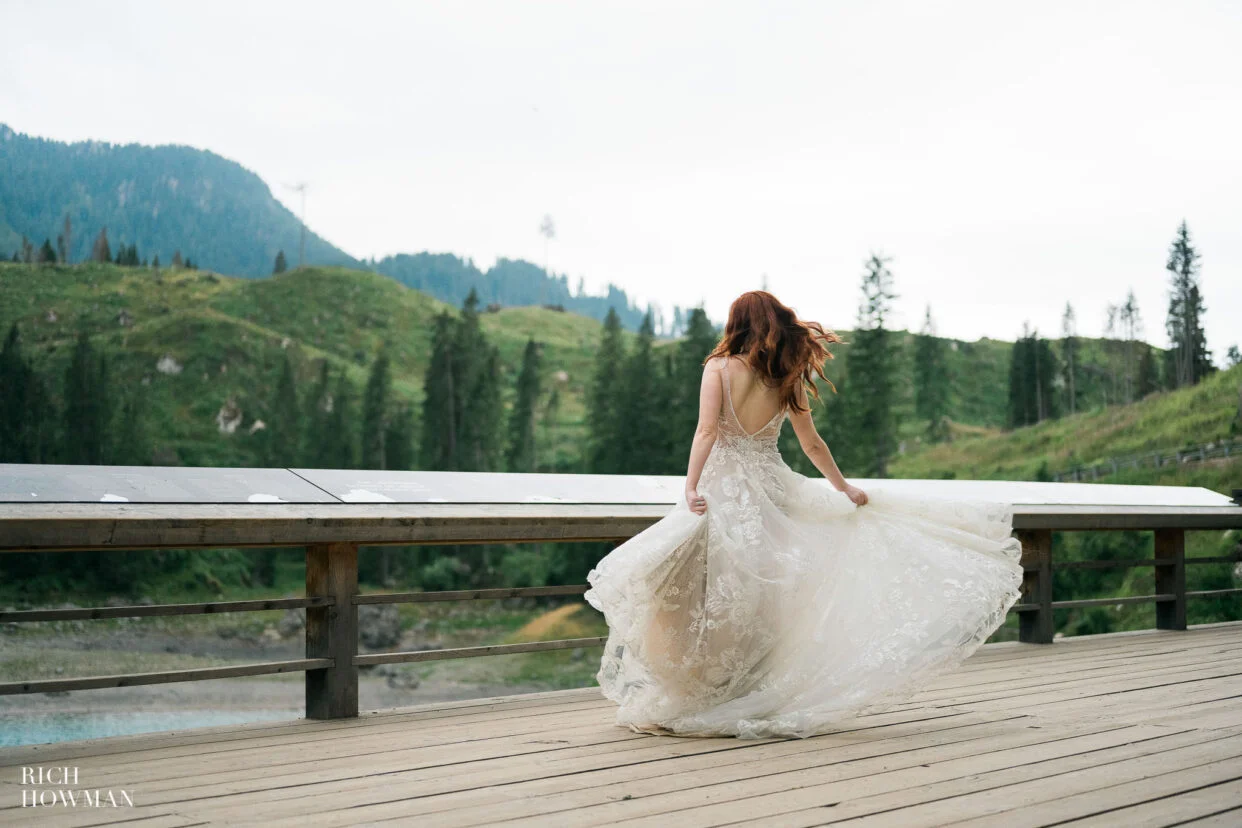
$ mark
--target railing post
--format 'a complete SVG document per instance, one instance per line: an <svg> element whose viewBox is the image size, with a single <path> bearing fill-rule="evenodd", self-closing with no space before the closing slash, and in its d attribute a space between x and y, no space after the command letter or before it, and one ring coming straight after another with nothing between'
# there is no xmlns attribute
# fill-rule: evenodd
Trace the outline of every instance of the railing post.
<svg viewBox="0 0 1242 828"><path fill-rule="evenodd" d="M1038 604L1038 609L1020 612L1019 617L1019 640L1028 643L1049 643L1053 642L1054 628L1052 605L1052 578L1051 529L1019 530L1015 533L1022 544L1021 562L1025 569L1023 577L1022 602Z"/></svg>
<svg viewBox="0 0 1242 828"><path fill-rule="evenodd" d="M1158 629L1183 630L1187 629L1185 563L1185 532L1180 529L1163 529L1155 531L1154 544L1154 555L1157 560L1172 560L1172 565L1156 565L1155 570L1155 590L1157 594L1172 593L1175 597L1174 601L1160 601L1156 603L1156 625Z"/></svg>
<svg viewBox="0 0 1242 828"><path fill-rule="evenodd" d="M358 590L357 545L348 543L331 543L306 546L306 588L308 596L330 596L336 601L332 606L308 608L306 622L306 653L308 658L334 658L335 667L307 671L305 675L305 693L306 717L312 719L348 718L358 716L358 669L353 663L358 643L357 607L352 601Z"/></svg>

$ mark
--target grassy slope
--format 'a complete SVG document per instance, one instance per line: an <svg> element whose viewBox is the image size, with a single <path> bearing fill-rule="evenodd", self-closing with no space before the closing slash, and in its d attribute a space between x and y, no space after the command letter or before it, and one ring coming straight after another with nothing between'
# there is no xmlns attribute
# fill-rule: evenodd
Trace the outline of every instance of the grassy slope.
<svg viewBox="0 0 1242 828"><path fill-rule="evenodd" d="M233 398L244 411L243 429L263 414L276 380L283 350L291 348L301 389L309 388L322 358L349 373L360 395L368 366L383 341L392 348L395 393L418 404L435 314L452 308L380 275L336 268L302 270L263 280L232 279L203 271L164 271L157 277L149 270L95 264L68 268L0 264L0 329L19 321L27 349L41 369L59 378L80 327L108 342L121 380L147 384L151 423L156 424L161 444L175 451L180 462L192 465L240 465L256 463L243 434L221 435L214 420L223 403ZM537 308L516 308L483 315L483 328L501 353L507 388L512 387L528 335L544 343L546 388L561 370L568 375L561 392L563 403L554 427L560 441L576 441L583 431L582 397L601 326L589 318ZM184 366L178 374L159 373L155 366L165 354ZM127 326L117 320L123 310L133 318Z"/></svg>
<svg viewBox="0 0 1242 828"><path fill-rule="evenodd" d="M938 478L950 473L962 478L997 479L1032 479L1042 463L1053 471L1110 457L1177 448L1229 436L1238 416L1242 366L1219 372L1193 388L1157 393L1131 405L1100 408L1014 431L978 430L972 434L958 433L954 442L912 450L892 463L894 477Z"/></svg>

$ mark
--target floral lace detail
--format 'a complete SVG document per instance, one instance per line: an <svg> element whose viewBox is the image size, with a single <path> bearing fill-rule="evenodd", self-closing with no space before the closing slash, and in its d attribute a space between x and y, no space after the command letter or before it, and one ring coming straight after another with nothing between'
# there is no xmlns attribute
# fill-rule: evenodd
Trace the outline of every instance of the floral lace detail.
<svg viewBox="0 0 1242 828"><path fill-rule="evenodd" d="M708 501L708 513L699 517L680 502L667 517L606 555L589 574L586 600L606 615L610 633L596 678L606 696L618 703L617 722L637 731L692 736L732 735L744 738L815 735L850 717L881 710L908 697L933 676L958 666L1000 625L1019 595L1022 573L1019 543L1011 537L1012 511L1008 504L904 497L874 490L866 507L855 508L845 495L792 471L781 458L776 443L787 412L781 411L759 431L748 435L732 410L727 368L720 373L724 393L715 442L700 478L699 491Z"/></svg>

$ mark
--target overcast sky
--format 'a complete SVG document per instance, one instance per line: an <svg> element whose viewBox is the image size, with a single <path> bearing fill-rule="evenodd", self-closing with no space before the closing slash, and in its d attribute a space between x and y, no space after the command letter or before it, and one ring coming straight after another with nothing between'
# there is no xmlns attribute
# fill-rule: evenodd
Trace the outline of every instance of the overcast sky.
<svg viewBox="0 0 1242 828"><path fill-rule="evenodd" d="M1165 345L1166 249L1183 217L1202 253L1209 343L1217 360L1242 336L1242 16L1240 2L837 2L792 3L410 2L82 3L0 0L0 120L23 132L63 140L188 144L213 150L255 171L295 210L284 183L309 181L308 225L358 258L431 249L469 256L484 268L498 256L545 259L539 219L550 212L559 234L550 246L550 266L597 291L611 280L646 302L705 306L718 321L737 292L767 284L804 315L841 328L853 326L863 262L872 251L892 257L898 326L919 326L926 303L946 336L1014 339L1026 321L1055 336L1066 300L1073 301L1083 334L1101 334L1107 305L1136 290L1148 340Z"/></svg>

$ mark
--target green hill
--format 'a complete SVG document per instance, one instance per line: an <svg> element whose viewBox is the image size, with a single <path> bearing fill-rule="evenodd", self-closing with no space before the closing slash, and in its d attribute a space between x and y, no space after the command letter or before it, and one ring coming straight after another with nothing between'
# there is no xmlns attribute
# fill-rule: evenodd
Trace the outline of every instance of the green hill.
<svg viewBox="0 0 1242 828"><path fill-rule="evenodd" d="M285 349L291 349L299 383L305 389L316 379L320 360L347 371L360 391L370 363L383 341L392 349L395 393L418 406L428 357L433 316L450 306L377 273L337 268L307 268L260 280L224 277L204 270L161 270L93 264L66 266L0 264L0 331L18 321L27 348L42 371L54 373L57 387L78 329L85 329L109 347L122 382L143 384L148 390L150 421L163 451L159 461L192 465L245 465L259 462L246 433L256 419L271 421L267 409ZM1226 429L1237 400L1226 371L1193 390L1155 395L1130 407L1103 407L1108 378L1103 366L1113 342L1084 339L1081 351L1083 398L1096 401L1093 411L1012 432L1004 432L1011 343L986 339L975 342L947 340L954 442L925 448L919 441L923 425L914 419L909 355L914 337L900 332L899 387L905 390L896 410L906 450L892 463L895 476L1031 478L1044 462L1052 470L1105 457L1212 439ZM484 330L500 350L505 391L511 395L523 347L529 337L545 343L545 390L557 385L562 405L553 417L540 419L540 469L583 470L584 396L602 326L591 318L541 307L495 308L481 317ZM845 377L841 401L848 403L849 344L838 345L829 373L835 381ZM240 409L242 420L233 433L223 434L216 419L225 407Z"/></svg>
<svg viewBox="0 0 1242 828"><path fill-rule="evenodd" d="M26 351L57 388L78 329L85 329L108 347L121 382L142 384L148 389L149 419L163 451L160 461L196 465L252 465L258 462L246 433L256 419L265 419L284 351L290 348L301 388L315 381L320 359L348 372L360 392L370 363L383 341L391 346L395 394L419 404L434 315L451 307L378 274L334 268L308 268L261 280L229 278L205 271L144 269L92 264L69 267L0 264L0 328L19 322ZM592 319L544 308L511 308L483 314L482 325L501 353L505 388L511 389L528 336L544 343L545 388L559 385L562 404L556 418L542 423L540 467L575 470L584 431L582 399L601 325ZM216 418L229 401L242 411L242 422L231 435L222 433Z"/></svg>
<svg viewBox="0 0 1242 828"><path fill-rule="evenodd" d="M1156 451L1166 451L1236 435L1242 426L1238 421L1242 383L1242 366L1214 373L1195 387L1156 393L1131 405L1103 407L1009 432L993 429L975 430L973 434L959 429L953 442L914 449L895 459L891 467L894 477L937 478L948 476L979 479L1034 479L1041 467L1053 472L1081 464L1101 462L1109 458Z"/></svg>
<svg viewBox="0 0 1242 828"><path fill-rule="evenodd" d="M83 262L89 258L95 236L105 227L114 253L120 245L136 245L140 258L158 256L166 266L178 250L202 268L235 276L260 277L271 274L277 253L283 250L291 267L297 263L301 224L254 172L211 152L186 146L115 145L96 141L65 143L21 134L0 122L0 259L9 260L25 236L36 249L47 238L55 249L67 214L72 222L70 261ZM547 274L543 268L526 261L501 258L487 270L450 253L393 255L371 263L369 268L451 304L459 306L473 288L483 304L558 306L601 321L613 306L628 329L637 330L647 309L614 284L601 295L586 294L580 283L572 290L566 275ZM306 240L306 263L318 266L360 266L359 262L308 229ZM669 307L669 325L675 325L683 311Z"/></svg>
<svg viewBox="0 0 1242 828"><path fill-rule="evenodd" d="M37 248L46 237L55 247L66 213L72 219L72 261L86 261L98 230L105 227L114 252L119 244L137 244L140 257L156 256L167 265L177 249L200 265L221 272L245 276L270 275L277 252L282 249L296 264L301 224L255 173L214 153L185 146L116 145L95 141L65 143L24 135L0 123L0 254L7 259L26 235ZM307 262L337 265L355 264L354 259L309 230L306 237Z"/></svg>

